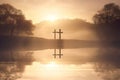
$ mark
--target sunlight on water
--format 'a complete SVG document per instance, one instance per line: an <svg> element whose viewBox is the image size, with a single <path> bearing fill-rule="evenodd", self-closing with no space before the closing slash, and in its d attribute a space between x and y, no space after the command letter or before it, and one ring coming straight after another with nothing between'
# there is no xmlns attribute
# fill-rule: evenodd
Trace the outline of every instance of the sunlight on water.
<svg viewBox="0 0 120 80"><path fill-rule="evenodd" d="M79 49L68 49L62 50L63 55L61 59L58 58L54 59L53 54L54 54L54 50L53 49L49 49L37 51L34 52L34 56L36 60L36 61L31 64L33 65L27 65L23 74L23 77L19 80L66 80L64 79L71 80L94 80L98 79L99 80L99 78L96 73L93 66L92 62L90 60L91 56L95 54L96 48L81 48ZM89 51L89 56L88 54Z"/></svg>
<svg viewBox="0 0 120 80"><path fill-rule="evenodd" d="M53 61L49 62L46 66L46 67L51 68L56 68L58 65L54 62Z"/></svg>
<svg viewBox="0 0 120 80"><path fill-rule="evenodd" d="M30 66L26 66L26 68L22 78L19 80L41 80L39 79L46 80L65 80L63 79L71 80L75 80L79 79L80 80L80 79L84 80L88 80L92 79L93 80L94 78L98 78L94 71L92 67L94 67L90 64L76 65L66 65L58 64L54 62L50 62L47 64L42 64L39 62L32 62L34 63Z"/></svg>
<svg viewBox="0 0 120 80"><path fill-rule="evenodd" d="M54 50L53 49L49 49L37 51L34 52L34 56L37 61L42 63L46 63L45 64L50 62L51 61L55 61L56 63L67 64L79 64L88 62L88 59L92 57L95 53L97 49L98 48L83 48L79 49L80 48L76 49L63 49L62 52L63 55L61 59L58 58L58 55L56 59L54 59L53 53L54 55ZM89 51L89 56L88 54Z"/></svg>

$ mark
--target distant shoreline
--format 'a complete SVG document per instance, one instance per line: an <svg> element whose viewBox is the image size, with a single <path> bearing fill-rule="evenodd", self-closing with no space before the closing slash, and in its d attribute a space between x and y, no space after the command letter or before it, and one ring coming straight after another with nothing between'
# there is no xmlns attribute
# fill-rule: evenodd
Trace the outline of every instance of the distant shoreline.
<svg viewBox="0 0 120 80"><path fill-rule="evenodd" d="M84 48L93 48L102 46L103 47L120 47L120 41L112 41L108 43L108 41L98 41L86 40L82 40L66 39L62 39L61 41L59 40L47 39L34 37L30 37L18 36L20 37L16 36L12 37L8 36L0 36L0 51L9 50L20 50L27 51L34 50L32 51L36 50L49 49L60 48L65 49Z"/></svg>

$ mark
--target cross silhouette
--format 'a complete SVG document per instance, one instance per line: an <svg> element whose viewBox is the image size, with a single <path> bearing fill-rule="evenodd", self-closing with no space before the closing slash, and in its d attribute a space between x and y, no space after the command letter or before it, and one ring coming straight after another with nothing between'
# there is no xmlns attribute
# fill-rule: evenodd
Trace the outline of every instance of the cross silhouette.
<svg viewBox="0 0 120 80"><path fill-rule="evenodd" d="M60 34L59 35L59 38L57 39L61 40L61 34L63 33L60 28L59 31L55 31L57 30L55 28L53 34L54 32L54 39L56 39L56 33Z"/></svg>

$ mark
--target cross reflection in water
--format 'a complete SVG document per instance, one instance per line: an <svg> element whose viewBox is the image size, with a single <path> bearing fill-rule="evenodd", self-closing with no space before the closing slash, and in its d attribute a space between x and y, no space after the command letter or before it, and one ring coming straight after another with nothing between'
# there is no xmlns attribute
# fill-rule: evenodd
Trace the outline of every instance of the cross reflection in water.
<svg viewBox="0 0 120 80"><path fill-rule="evenodd" d="M54 49L54 54L53 55L55 59L58 55L60 59L63 55L62 53L61 55L61 48L58 49L59 50L59 54L56 54L56 51L57 49Z"/></svg>

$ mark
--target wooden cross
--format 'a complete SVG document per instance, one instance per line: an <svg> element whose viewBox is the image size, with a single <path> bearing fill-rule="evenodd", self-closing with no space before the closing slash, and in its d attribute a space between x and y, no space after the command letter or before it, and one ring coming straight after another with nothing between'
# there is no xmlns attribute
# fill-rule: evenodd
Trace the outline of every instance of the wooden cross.
<svg viewBox="0 0 120 80"><path fill-rule="evenodd" d="M56 41L56 33L57 33L55 28L53 34L54 32L54 38Z"/></svg>
<svg viewBox="0 0 120 80"><path fill-rule="evenodd" d="M61 34L63 33L60 28L58 32L57 32L59 35L59 40L61 40Z"/></svg>
<svg viewBox="0 0 120 80"><path fill-rule="evenodd" d="M57 39L61 40L61 34L63 33L60 28L59 31L55 31L57 30L55 28L53 34L54 32L54 39L56 39L56 33L60 34L59 35L59 38Z"/></svg>

